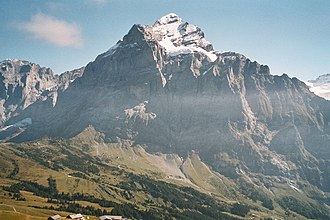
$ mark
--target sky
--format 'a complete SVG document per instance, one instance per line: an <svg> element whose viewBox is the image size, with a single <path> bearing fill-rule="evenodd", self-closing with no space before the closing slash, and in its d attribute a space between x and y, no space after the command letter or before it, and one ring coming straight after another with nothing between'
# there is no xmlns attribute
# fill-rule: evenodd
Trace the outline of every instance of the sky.
<svg viewBox="0 0 330 220"><path fill-rule="evenodd" d="M281 75L285 73L292 77L297 77L302 80L314 79L318 76L330 72L330 0L324 0L69 0L58 0L54 1L40 0L2 0L0 16L1 27L0 34L0 61L8 58L27 60L52 69L57 74L84 66L95 59L97 55L106 51L125 35L134 24L144 24L151 25L162 16L172 12L177 14L184 20L201 28L205 34L205 38L212 43L216 51L233 51L243 54L251 60L269 66L273 75Z"/></svg>

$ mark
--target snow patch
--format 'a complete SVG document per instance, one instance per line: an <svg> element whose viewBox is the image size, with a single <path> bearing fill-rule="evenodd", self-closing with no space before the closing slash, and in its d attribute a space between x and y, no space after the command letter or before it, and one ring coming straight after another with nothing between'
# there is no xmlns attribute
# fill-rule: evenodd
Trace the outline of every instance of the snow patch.
<svg viewBox="0 0 330 220"><path fill-rule="evenodd" d="M215 52L212 48L212 44L204 38L204 33L196 26L183 21L180 17L173 13L171 13L159 19L152 27L153 33L161 46L164 47L166 52L168 56L176 56L180 54L191 54L197 52L199 52L205 55L213 62L218 58Z"/></svg>
<svg viewBox="0 0 330 220"><path fill-rule="evenodd" d="M21 128L26 127L32 124L32 119L30 118L26 118L14 124L6 126L2 128L0 128L0 132L6 131L7 129L12 128Z"/></svg>
<svg viewBox="0 0 330 220"><path fill-rule="evenodd" d="M212 66L207 69L207 70L202 73L202 77L203 76L213 68L213 64Z"/></svg>
<svg viewBox="0 0 330 220"><path fill-rule="evenodd" d="M135 122L136 118L138 118L142 119L146 124L147 125L148 125L148 121L151 119L151 120L155 119L157 115L155 113L151 112L150 113L146 112L146 106L148 103L148 101L144 101L146 102L141 103L138 105L132 108L126 109L124 111L127 119L129 120L133 118Z"/></svg>
<svg viewBox="0 0 330 220"><path fill-rule="evenodd" d="M160 73L162 84L162 85L164 88L167 83L167 80L166 79L161 71L159 71Z"/></svg>
<svg viewBox="0 0 330 220"><path fill-rule="evenodd" d="M2 65L1 68L1 70L6 71L8 71L8 69L6 65Z"/></svg>
<svg viewBox="0 0 330 220"><path fill-rule="evenodd" d="M159 19L158 22L160 24L168 24L176 22L181 22L182 20L177 14L173 13L170 13L166 15Z"/></svg>
<svg viewBox="0 0 330 220"><path fill-rule="evenodd" d="M315 94L328 100L330 100L330 81L309 81L310 82L305 82L306 84L309 88L309 90ZM330 78L328 79L330 80Z"/></svg>
<svg viewBox="0 0 330 220"><path fill-rule="evenodd" d="M325 74L320 76L315 80L309 80L308 82L312 83L316 85L320 85L328 83L330 83L330 74Z"/></svg>

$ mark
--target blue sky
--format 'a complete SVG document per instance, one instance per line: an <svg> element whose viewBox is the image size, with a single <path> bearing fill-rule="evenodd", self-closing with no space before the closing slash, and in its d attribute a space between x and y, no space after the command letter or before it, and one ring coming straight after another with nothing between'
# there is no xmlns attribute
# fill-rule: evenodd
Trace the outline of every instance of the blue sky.
<svg viewBox="0 0 330 220"><path fill-rule="evenodd" d="M171 12L178 14L184 20L198 26L204 31L206 39L211 42L216 50L223 51L235 51L243 54L252 60L269 65L273 75L280 75L285 72L291 77L295 76L302 80L313 79L322 74L330 73L330 0L197 0L64 0L51 1L31 0L9 0L1 2L0 61L9 58L14 58L28 60L53 69L57 73L83 66L94 60L97 55L107 50L125 35L134 23L151 25L162 16Z"/></svg>

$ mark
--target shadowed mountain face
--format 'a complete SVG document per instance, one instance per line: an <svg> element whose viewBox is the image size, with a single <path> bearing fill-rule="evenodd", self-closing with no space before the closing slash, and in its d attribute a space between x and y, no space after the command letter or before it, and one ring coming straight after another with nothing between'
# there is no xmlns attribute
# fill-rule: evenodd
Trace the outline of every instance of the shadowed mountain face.
<svg viewBox="0 0 330 220"><path fill-rule="evenodd" d="M1 62L0 86L1 110L1 114L0 125L2 125L11 117L16 115L20 112L39 99L47 99L49 94L43 94L43 92L49 91L56 86L56 77L50 69L46 68L41 68L39 65L30 63L30 62L18 60L6 60ZM54 99L54 96L49 96L49 99Z"/></svg>
<svg viewBox="0 0 330 220"><path fill-rule="evenodd" d="M71 83L78 77L82 75L84 67L72 71L68 71L60 75L55 75L52 70L27 61L19 60L12 60L8 59L0 62L0 140L7 140L14 137L26 129L27 126L33 123L30 117L27 117L21 120L17 120L10 124L8 121L13 117L17 117L27 108L36 102L40 102L47 106L52 107L56 105L58 92L66 90Z"/></svg>
<svg viewBox="0 0 330 220"><path fill-rule="evenodd" d="M32 123L19 135L10 140L18 142L37 139L46 136L72 137L91 125L97 130L105 134L105 142L116 142L120 139L128 139L150 151L157 151L186 155L193 150L199 153L202 159L220 173L232 178L236 178L247 173L260 173L266 175L287 177L293 179L301 178L325 191L330 191L330 177L329 173L330 155L329 145L330 141L330 103L310 92L304 83L295 78L290 79L287 75L277 76L271 75L268 67L251 61L243 55L232 52L220 52L213 50L212 44L205 40L204 34L199 28L184 21L175 14L170 14L160 19L152 26L134 25L125 37L113 47L86 66L83 76L77 79L64 90L58 90L56 106L39 100L28 106L18 116L10 118L6 126L31 117Z"/></svg>

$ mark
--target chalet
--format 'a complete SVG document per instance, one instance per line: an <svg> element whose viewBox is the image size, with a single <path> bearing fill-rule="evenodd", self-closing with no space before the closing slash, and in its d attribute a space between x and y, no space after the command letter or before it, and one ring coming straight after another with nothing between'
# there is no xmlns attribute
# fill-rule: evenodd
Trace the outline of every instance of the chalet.
<svg viewBox="0 0 330 220"><path fill-rule="evenodd" d="M122 216L107 215L103 215L105 216L100 216L99 219L102 220L122 220Z"/></svg>
<svg viewBox="0 0 330 220"><path fill-rule="evenodd" d="M61 216L57 214L57 215L52 216L47 219L49 220L60 220L61 218Z"/></svg>
<svg viewBox="0 0 330 220"><path fill-rule="evenodd" d="M71 214L73 215L69 215L65 218L68 219L81 220L85 220L84 216L80 214Z"/></svg>

